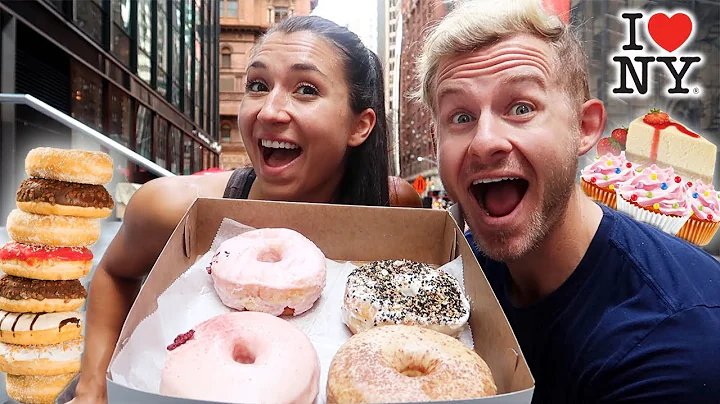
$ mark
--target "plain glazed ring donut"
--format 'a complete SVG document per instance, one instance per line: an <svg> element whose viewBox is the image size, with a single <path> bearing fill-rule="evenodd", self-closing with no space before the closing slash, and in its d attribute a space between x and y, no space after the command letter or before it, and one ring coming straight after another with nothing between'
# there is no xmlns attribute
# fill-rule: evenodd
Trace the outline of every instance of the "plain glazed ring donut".
<svg viewBox="0 0 720 404"><path fill-rule="evenodd" d="M0 270L6 274L24 278L44 280L66 280L79 279L85 276L91 271L93 255L89 249L84 247L51 247L30 245L14 242L8 242L0 248Z"/></svg>
<svg viewBox="0 0 720 404"><path fill-rule="evenodd" d="M244 311L220 315L203 322L187 333L179 335L169 347L161 375L160 394L183 398L210 401L235 402L240 399L244 402L263 403L285 403L308 404L313 403L319 391L319 358L310 340L301 330L285 320L266 313Z"/></svg>
<svg viewBox="0 0 720 404"><path fill-rule="evenodd" d="M239 310L259 311L275 315L298 315L310 309L321 294L326 282L327 273L325 256L315 244L298 232L288 229L269 228L250 231L227 240L221 244L211 262L210 271L216 292L221 300L226 306Z"/></svg>
<svg viewBox="0 0 720 404"><path fill-rule="evenodd" d="M95 219L68 216L40 215L24 212L15 208L8 216L6 225L8 234L12 240L21 243L35 245L41 245L59 247L86 247L92 245L100 238L100 222Z"/></svg>
<svg viewBox="0 0 720 404"><path fill-rule="evenodd" d="M399 325L389 325L374 328L352 336L336 353L329 368L327 388L327 404L443 401L478 398L496 395L497 389L490 369L480 356L453 337L422 327Z"/></svg>
<svg viewBox="0 0 720 404"><path fill-rule="evenodd" d="M30 151L25 160L25 169L27 174L32 177L42 178L75 183L101 185L109 183L113 175L113 163L111 158L107 153L78 150L71 150L42 147Z"/></svg>
<svg viewBox="0 0 720 404"><path fill-rule="evenodd" d="M67 387L77 374L75 373L71 373L52 376L27 376L7 374L6 379L6 387L8 395L14 400L22 403L45 404L54 404L57 398Z"/></svg>
<svg viewBox="0 0 720 404"><path fill-rule="evenodd" d="M343 305L341 309L343 321L354 334L382 325L398 324L413 325L424 327L456 337L470 318L470 306L457 279L443 270L434 268L425 264L404 260L386 260L373 262L356 268L348 275Z"/></svg>
<svg viewBox="0 0 720 404"><path fill-rule="evenodd" d="M28 346L0 343L0 371L11 374L29 376L48 376L80 372L81 358L83 350L83 342L81 338L57 344L51 345L32 345Z"/></svg>

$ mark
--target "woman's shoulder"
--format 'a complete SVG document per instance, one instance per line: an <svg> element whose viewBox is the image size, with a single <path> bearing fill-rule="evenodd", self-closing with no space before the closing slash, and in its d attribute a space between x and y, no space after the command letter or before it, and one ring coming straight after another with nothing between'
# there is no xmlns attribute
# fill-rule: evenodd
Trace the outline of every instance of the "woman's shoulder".
<svg viewBox="0 0 720 404"><path fill-rule="evenodd" d="M390 176L388 179L390 202L392 207L416 207L420 208L423 206L420 196L411 184L402 178L394 176Z"/></svg>

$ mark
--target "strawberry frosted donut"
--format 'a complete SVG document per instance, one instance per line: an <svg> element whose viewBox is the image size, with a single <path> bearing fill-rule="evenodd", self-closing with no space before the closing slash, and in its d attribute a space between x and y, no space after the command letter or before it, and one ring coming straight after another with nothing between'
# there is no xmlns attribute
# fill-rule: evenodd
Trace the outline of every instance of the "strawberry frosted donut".
<svg viewBox="0 0 720 404"><path fill-rule="evenodd" d="M211 401L254 403L283 403L306 404L313 403L319 391L319 361L318 356L310 340L301 330L285 320L261 312L232 312L207 320L188 332L177 337L169 347L161 375L160 394L181 398Z"/></svg>
<svg viewBox="0 0 720 404"><path fill-rule="evenodd" d="M321 293L326 283L326 263L324 254L314 243L299 233L290 229L269 228L250 231L227 240L221 244L211 262L209 269L214 282L214 287L223 304L237 310L259 311L275 315L298 315L310 309Z"/></svg>

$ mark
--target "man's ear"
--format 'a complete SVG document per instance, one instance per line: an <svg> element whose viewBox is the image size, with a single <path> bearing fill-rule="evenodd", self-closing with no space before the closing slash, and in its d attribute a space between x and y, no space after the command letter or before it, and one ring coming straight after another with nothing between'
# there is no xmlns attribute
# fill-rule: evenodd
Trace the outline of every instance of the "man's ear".
<svg viewBox="0 0 720 404"><path fill-rule="evenodd" d="M367 138L376 124L376 115L374 109L368 108L361 113L357 119L354 132L349 136L347 145L351 147L356 147L362 144Z"/></svg>
<svg viewBox="0 0 720 404"><path fill-rule="evenodd" d="M596 145L602 135L606 125L607 115L603 102L597 99L592 99L585 102L581 109L580 116L578 117L580 126L579 131L580 140L578 148L578 155L584 155Z"/></svg>

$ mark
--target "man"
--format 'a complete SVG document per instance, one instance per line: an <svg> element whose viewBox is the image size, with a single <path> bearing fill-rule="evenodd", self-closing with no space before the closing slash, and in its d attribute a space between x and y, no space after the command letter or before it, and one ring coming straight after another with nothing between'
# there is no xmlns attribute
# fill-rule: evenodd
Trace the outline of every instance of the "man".
<svg viewBox="0 0 720 404"><path fill-rule="evenodd" d="M606 114L603 104L589 95L585 56L581 45L567 26L544 10L537 0L485 0L460 4L428 37L419 63L420 97L433 114L437 132L440 176L452 199L461 205L479 260L513 328L536 381L533 403L718 403L720 399L720 264L708 254L681 240L596 203L584 195L575 182L579 157L592 150L605 128Z"/></svg>

